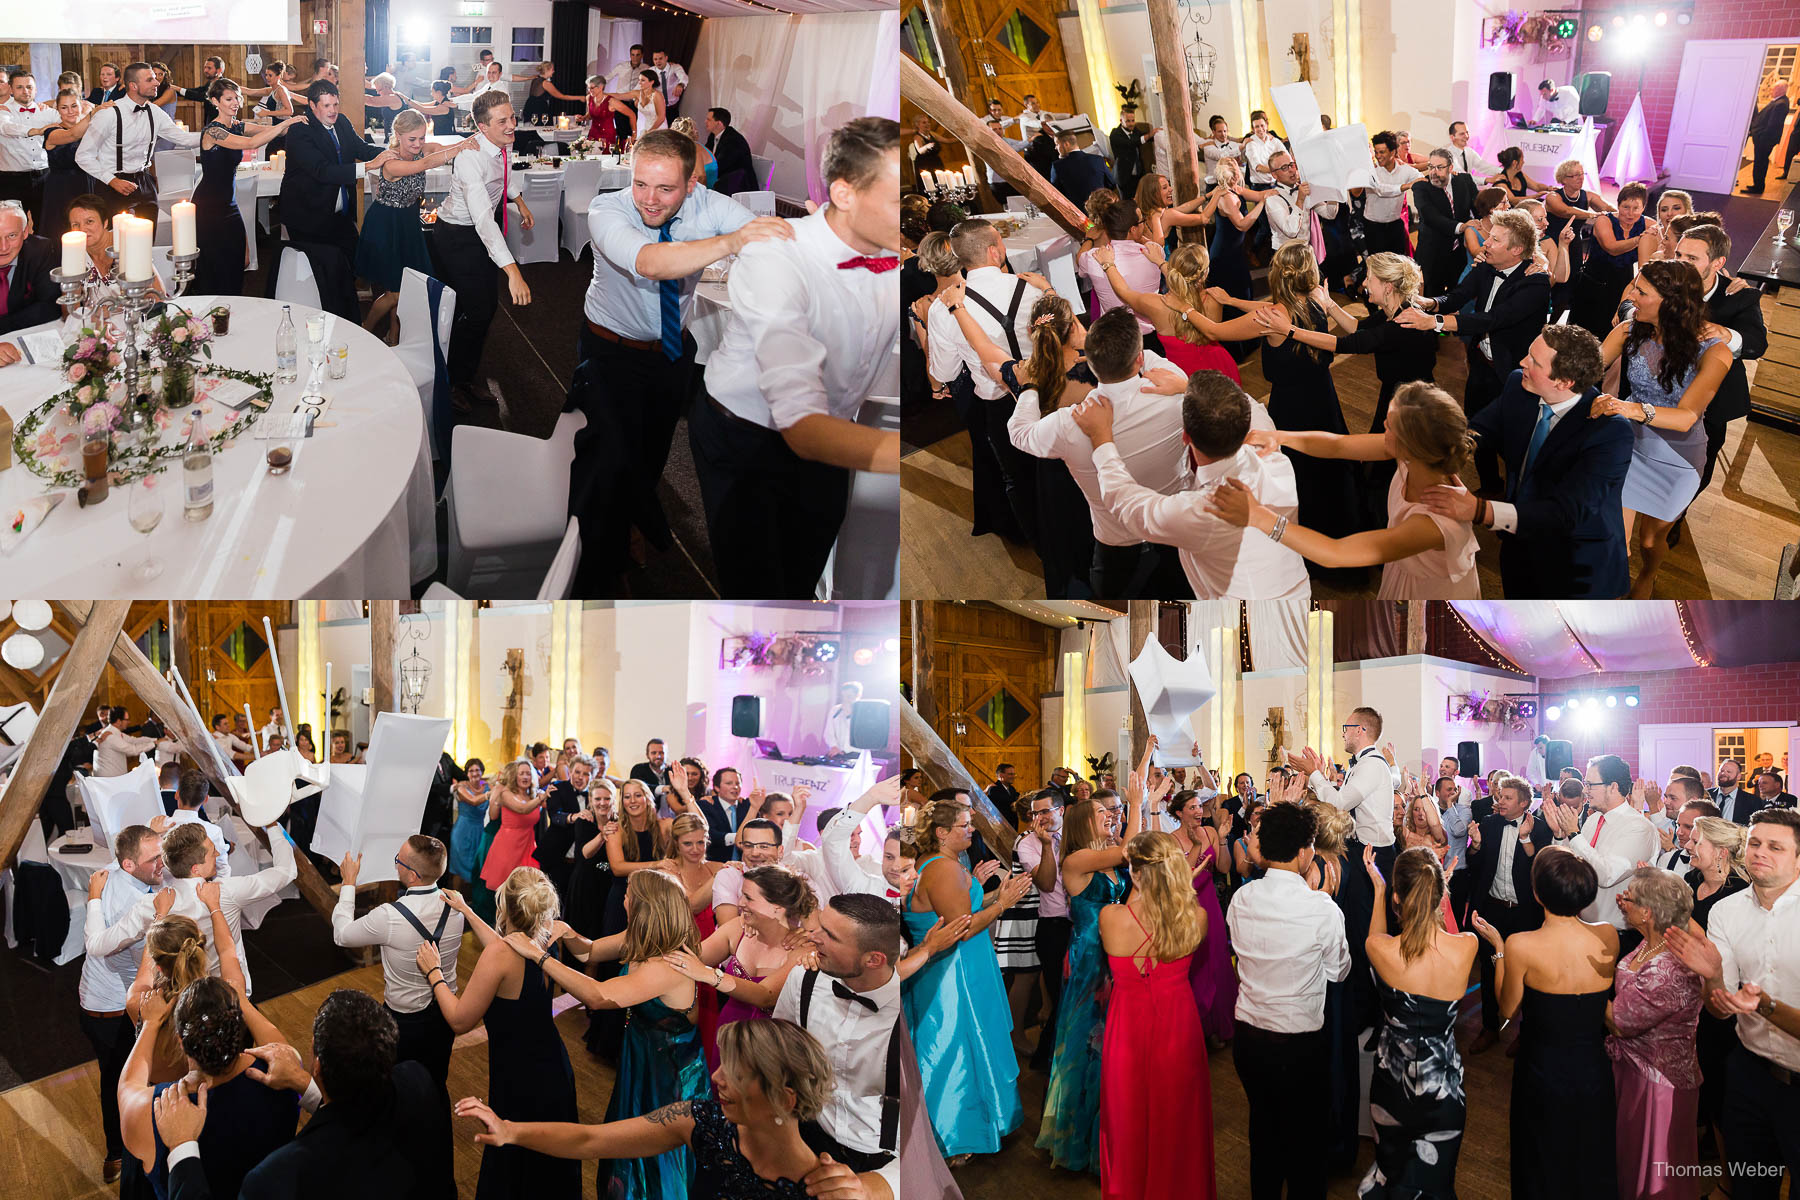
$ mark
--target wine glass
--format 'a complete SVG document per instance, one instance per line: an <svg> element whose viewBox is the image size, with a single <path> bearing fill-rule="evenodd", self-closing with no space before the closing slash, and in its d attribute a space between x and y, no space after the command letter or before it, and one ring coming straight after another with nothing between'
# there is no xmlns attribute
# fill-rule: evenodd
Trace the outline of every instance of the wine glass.
<svg viewBox="0 0 1800 1200"><path fill-rule="evenodd" d="M1777 238L1777 245L1785 240L1788 229L1793 225L1795 214L1791 208L1784 207L1777 213L1776 222L1778 231Z"/></svg>
<svg viewBox="0 0 1800 1200"><path fill-rule="evenodd" d="M151 473L128 486L128 519L134 531L147 536L157 528L163 518L165 509L165 492L160 474ZM163 564L152 554L132 570L132 579L143 583L155 579L163 572Z"/></svg>

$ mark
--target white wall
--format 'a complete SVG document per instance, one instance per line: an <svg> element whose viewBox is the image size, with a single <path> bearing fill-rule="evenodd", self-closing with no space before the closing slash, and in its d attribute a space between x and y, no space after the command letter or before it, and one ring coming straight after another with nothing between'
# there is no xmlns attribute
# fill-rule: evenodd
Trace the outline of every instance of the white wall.
<svg viewBox="0 0 1800 1200"><path fill-rule="evenodd" d="M1119 737L1122 721L1130 712L1130 691L1127 686L1088 690L1085 694L1085 723L1086 755L1098 759L1110 750L1117 758L1120 750ZM1089 775L1088 763L1062 763L1063 698L1059 692L1040 697L1040 721L1042 728L1041 760L1035 782L1040 783L1048 779L1050 770L1057 765L1067 765ZM1126 772L1118 769L1117 778L1122 782Z"/></svg>
<svg viewBox="0 0 1800 1200"><path fill-rule="evenodd" d="M1283 747L1291 751L1304 744L1304 703L1306 676L1304 668L1286 668L1277 670L1248 672L1243 675L1240 702L1245 763L1219 763L1234 774L1239 770L1249 770L1261 790L1269 765L1269 752L1275 744L1273 734L1265 723L1272 708L1281 708L1284 721Z"/></svg>
<svg viewBox="0 0 1800 1200"><path fill-rule="evenodd" d="M390 7L389 57L397 63L402 44L412 45L413 39L408 35L415 27L427 33L431 52L429 70L420 72L434 80L445 66L457 66L459 85L468 86L472 79L471 67L482 49L491 49L501 62L509 62L514 27L543 27L546 59L550 53L549 43L553 5L551 0L486 0L484 17L461 17L457 5L437 0L399 0ZM493 40L486 43L450 45L450 27L467 25L491 27ZM371 75L382 68L373 64L368 67ZM514 88L516 98L525 85L520 84Z"/></svg>
<svg viewBox="0 0 1800 1200"><path fill-rule="evenodd" d="M1499 767L1523 771L1535 729L1516 730L1494 723L1453 722L1448 718L1447 696L1491 692L1498 694L1527 693L1538 689L1535 679L1428 656L1409 656L1339 664L1334 675L1335 705L1341 719L1359 704L1372 707L1382 715L1384 726L1381 742L1394 744L1396 762L1426 777L1434 776L1440 756L1455 754L1459 741L1475 741L1482 746L1483 772ZM1333 754L1342 759L1342 743L1330 747Z"/></svg>
<svg viewBox="0 0 1800 1200"><path fill-rule="evenodd" d="M1235 5L1196 3L1190 13L1211 12L1208 24L1198 25L1191 20L1182 23L1183 46L1191 46L1196 33L1217 52L1211 88L1194 120L1197 131L1204 137L1208 118L1215 113L1226 116L1234 133L1248 132L1248 111L1240 104L1238 92L1240 71L1238 66L1239 18ZM1145 99L1140 102L1140 120L1151 120L1157 98L1151 90L1152 70L1147 70L1143 59L1154 54L1148 18L1142 3L1105 7L1101 17L1112 71L1117 83L1127 84L1134 78L1140 81ZM1089 77L1084 46L1078 19L1063 16L1058 21L1076 107L1094 113L1093 84ZM1116 92L1109 97L1113 107L1119 102ZM1160 127L1166 122L1159 118L1154 123Z"/></svg>

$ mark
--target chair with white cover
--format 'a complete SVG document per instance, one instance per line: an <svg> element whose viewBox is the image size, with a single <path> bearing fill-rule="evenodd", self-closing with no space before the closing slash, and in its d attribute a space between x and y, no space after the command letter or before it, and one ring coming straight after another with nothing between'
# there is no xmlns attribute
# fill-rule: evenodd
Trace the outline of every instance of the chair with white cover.
<svg viewBox="0 0 1800 1200"><path fill-rule="evenodd" d="M761 155L752 154L752 160L755 178L755 182L760 188L772 190L773 186L772 180L774 166L772 158Z"/></svg>
<svg viewBox="0 0 1800 1200"><path fill-rule="evenodd" d="M1016 195L1007 197L1006 204L1006 212L1026 212L1032 204L1029 197Z"/></svg>
<svg viewBox="0 0 1800 1200"><path fill-rule="evenodd" d="M398 306L401 338L393 348L416 384L425 418L429 445L436 447L434 403L438 358L447 354L456 306L456 291L446 285L440 298L437 329L432 328L427 276L412 268L405 268Z"/></svg>
<svg viewBox="0 0 1800 1200"><path fill-rule="evenodd" d="M249 258L245 270L257 270L259 265L256 225L257 196L258 182L256 172L241 172L234 181L235 199L245 231Z"/></svg>
<svg viewBox="0 0 1800 1200"><path fill-rule="evenodd" d="M292 246L287 246L282 249L279 263L275 294L276 299L285 303L317 309L321 307L320 295L310 262L302 251Z"/></svg>
<svg viewBox="0 0 1800 1200"><path fill-rule="evenodd" d="M1060 236L1041 243L1037 247L1041 271L1060 295L1070 298L1079 295L1078 279L1075 267L1076 244L1066 236Z"/></svg>
<svg viewBox="0 0 1800 1200"><path fill-rule="evenodd" d="M576 260L589 241L588 209L597 192L604 165L598 158L567 161L562 169L564 177L561 201L560 243Z"/></svg>
<svg viewBox="0 0 1800 1200"><path fill-rule="evenodd" d="M558 239L561 211L560 196L565 180L555 171L526 173L521 198L534 216L532 228L526 229L515 213L509 221L505 239L516 261L521 264L558 261L559 253Z"/></svg>
<svg viewBox="0 0 1800 1200"><path fill-rule="evenodd" d="M586 425L585 414L563 412L549 440L461 424L453 432L450 477L446 490L449 550L445 584L460 596L519 596L526 587L536 588L556 556L568 526L568 487L576 433ZM496 470L496 463L507 463L506 470Z"/></svg>
<svg viewBox="0 0 1800 1200"><path fill-rule="evenodd" d="M578 517L570 516L562 541L538 591L536 597L538 601L568 599L573 589L575 573L579 565L581 554L581 545Z"/></svg>
<svg viewBox="0 0 1800 1200"><path fill-rule="evenodd" d="M731 197L754 214L761 216L776 216L775 196L772 191L763 190L763 191L738 192Z"/></svg>
<svg viewBox="0 0 1800 1200"><path fill-rule="evenodd" d="M177 200L190 198L195 185L198 166L197 153L194 149L174 149L154 152L153 158L157 183L158 205L164 207Z"/></svg>

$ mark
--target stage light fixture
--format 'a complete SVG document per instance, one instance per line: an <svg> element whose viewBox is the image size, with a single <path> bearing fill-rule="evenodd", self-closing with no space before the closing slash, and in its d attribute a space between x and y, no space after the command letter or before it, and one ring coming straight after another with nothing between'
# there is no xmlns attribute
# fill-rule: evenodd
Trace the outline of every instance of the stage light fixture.
<svg viewBox="0 0 1800 1200"><path fill-rule="evenodd" d="M1690 24L1692 18L1691 12L1685 11L1677 13L1676 20L1677 24L1683 26Z"/></svg>
<svg viewBox="0 0 1800 1200"><path fill-rule="evenodd" d="M1660 11L1654 15L1654 24L1659 27L1665 26L1668 22L1668 13Z"/></svg>
<svg viewBox="0 0 1800 1200"><path fill-rule="evenodd" d="M1618 699L1616 695L1608 694L1605 699L1606 707L1611 708L1617 707Z"/></svg>
<svg viewBox="0 0 1800 1200"><path fill-rule="evenodd" d="M1556 37L1564 39L1573 38L1577 32L1578 26L1577 22L1571 18L1562 18L1556 25Z"/></svg>
<svg viewBox="0 0 1800 1200"><path fill-rule="evenodd" d="M1625 702L1626 706L1633 708L1637 707L1639 703L1638 695L1632 694L1626 697Z"/></svg>
<svg viewBox="0 0 1800 1200"><path fill-rule="evenodd" d="M900 646L900 640L896 637L891 637L884 640L883 645L883 649L889 653L898 653Z"/></svg>
<svg viewBox="0 0 1800 1200"><path fill-rule="evenodd" d="M14 602L12 608L12 618L21 629L33 632L37 632L48 628L52 619L52 611L48 602L40 599L22 599Z"/></svg>
<svg viewBox="0 0 1800 1200"><path fill-rule="evenodd" d="M1631 22L1634 27L1640 28L1645 26L1648 19L1644 13L1640 12L1633 15Z"/></svg>
<svg viewBox="0 0 1800 1200"><path fill-rule="evenodd" d="M1584 731L1590 731L1598 727L1601 722L1601 715L1596 709L1585 709L1578 718L1578 727Z"/></svg>
<svg viewBox="0 0 1800 1200"><path fill-rule="evenodd" d="M1563 715L1563 711L1561 707L1557 705L1550 705L1545 711L1545 716L1548 721L1553 723L1559 721Z"/></svg>
<svg viewBox="0 0 1800 1200"><path fill-rule="evenodd" d="M1596 23L1588 28L1587 33L1587 37L1590 42L1597 42L1601 40L1604 34L1604 29L1600 24Z"/></svg>
<svg viewBox="0 0 1800 1200"><path fill-rule="evenodd" d="M1617 14L1613 16L1611 24L1616 29L1622 28L1625 24L1625 17L1621 14Z"/></svg>
<svg viewBox="0 0 1800 1200"><path fill-rule="evenodd" d="M1526 699L1518 701L1517 714L1521 719L1534 719L1538 712L1538 701Z"/></svg>
<svg viewBox="0 0 1800 1200"><path fill-rule="evenodd" d="M868 647L861 647L853 652L853 663L858 666L867 666L872 663L875 653L873 649Z"/></svg>

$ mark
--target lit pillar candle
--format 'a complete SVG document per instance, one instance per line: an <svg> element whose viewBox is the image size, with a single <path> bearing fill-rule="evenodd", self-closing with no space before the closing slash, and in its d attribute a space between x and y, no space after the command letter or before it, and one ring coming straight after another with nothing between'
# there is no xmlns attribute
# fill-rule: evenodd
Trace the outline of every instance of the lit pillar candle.
<svg viewBox="0 0 1800 1200"><path fill-rule="evenodd" d="M64 274L84 274L87 268L87 244L85 234L72 231L62 235L62 261L61 268Z"/></svg>
<svg viewBox="0 0 1800 1200"><path fill-rule="evenodd" d="M972 164L966 164L963 170L965 179L968 186L976 186L977 180L975 169Z"/></svg>
<svg viewBox="0 0 1800 1200"><path fill-rule="evenodd" d="M177 256L195 253L197 249L196 238L196 212L195 205L187 200L174 203L171 208L172 244L172 253Z"/></svg>
<svg viewBox="0 0 1800 1200"><path fill-rule="evenodd" d="M132 282L144 281L152 278L151 251L153 223L145 219L122 215L114 220L115 239L119 244L119 254L124 280Z"/></svg>

